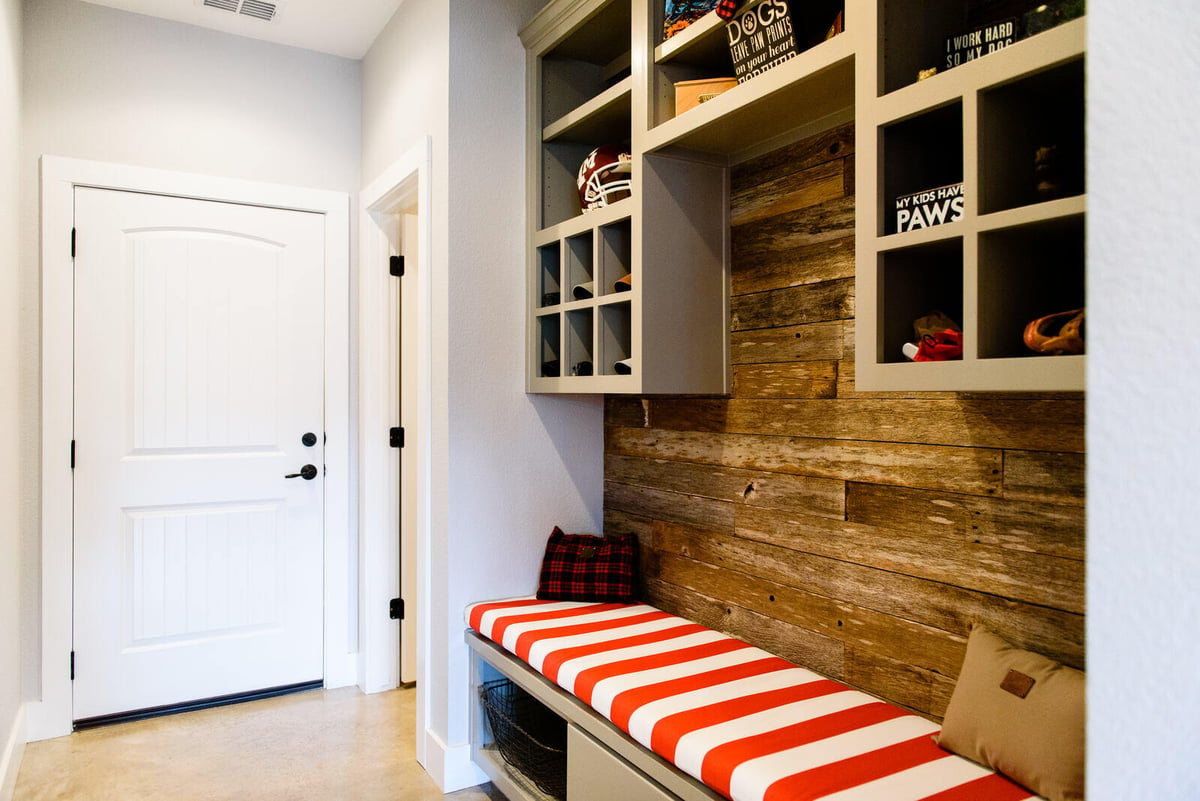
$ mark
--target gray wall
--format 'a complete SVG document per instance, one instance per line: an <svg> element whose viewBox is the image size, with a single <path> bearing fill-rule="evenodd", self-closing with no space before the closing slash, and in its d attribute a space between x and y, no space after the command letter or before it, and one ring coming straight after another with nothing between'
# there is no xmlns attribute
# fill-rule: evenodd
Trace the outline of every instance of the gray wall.
<svg viewBox="0 0 1200 801"><path fill-rule="evenodd" d="M1200 246L1200 159L1196 144L1200 66L1194 38L1200 27L1200 7L1192 0L1166 0L1146 13L1118 0L1092 0L1089 4L1088 104L1089 216L1088 512L1089 522L1089 797L1095 801L1150 799L1181 801L1200 798L1200 764L1194 749L1200 738L1200 685L1193 679L1200 656L1200 495L1197 478L1200 438L1196 411L1200 394L1200 284L1196 264Z"/></svg>
<svg viewBox="0 0 1200 801"><path fill-rule="evenodd" d="M20 630L18 612L20 606L19 469L17 439L12 433L22 430L18 399L17 377L21 358L19 321L17 221L19 213L18 186L20 125L21 43L21 0L0 0L0 430L8 434L0 439L0 799L5 797L6 770L12 770L8 780L15 780L15 769L5 764L23 734L16 728L21 699L21 680L19 650Z"/></svg>
<svg viewBox="0 0 1200 801"><path fill-rule="evenodd" d="M347 192L355 202L360 174L361 75L359 62L266 43L72 0L28 0L25 9L23 140L21 145L20 214L21 223L19 380L21 425L20 500L23 553L22 613L26 698L40 697L39 362L38 157L46 154Z"/></svg>
<svg viewBox="0 0 1200 801"><path fill-rule="evenodd" d="M542 4L541 0L406 0L364 60L363 181L369 183L425 135L431 136L433 157L432 330L434 405L431 502L432 545L429 578L433 607L430 612L429 727L427 768L447 790L462 785L477 775L467 764L467 654L462 639L462 610L469 601L533 592L545 540L555 523L571 530L599 530L601 501L602 411L599 398L537 397L524 394L524 249L525 245L524 52L516 33Z"/></svg>

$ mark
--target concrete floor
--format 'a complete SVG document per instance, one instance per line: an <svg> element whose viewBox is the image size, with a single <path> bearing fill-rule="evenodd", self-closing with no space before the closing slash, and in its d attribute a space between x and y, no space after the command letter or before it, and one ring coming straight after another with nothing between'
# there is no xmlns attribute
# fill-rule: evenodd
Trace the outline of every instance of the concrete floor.
<svg viewBox="0 0 1200 801"><path fill-rule="evenodd" d="M354 688L312 691L282 697L101 728L26 746L13 801L133 801L143 799L166 799L170 801L381 801L503 801L504 796L487 785L444 796L415 760L414 733L415 690L409 688L368 696Z"/></svg>

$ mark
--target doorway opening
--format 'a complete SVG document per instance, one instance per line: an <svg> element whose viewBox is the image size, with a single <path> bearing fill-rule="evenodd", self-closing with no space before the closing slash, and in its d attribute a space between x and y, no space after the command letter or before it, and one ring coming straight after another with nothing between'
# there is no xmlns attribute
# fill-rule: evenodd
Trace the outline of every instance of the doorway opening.
<svg viewBox="0 0 1200 801"><path fill-rule="evenodd" d="M360 687L368 693L416 682L416 758L425 765L425 736L428 705L426 674L428 628L429 501L431 393L430 140L426 137L369 185L361 194L361 251L358 292L359 344L359 518L360 524L359 575L362 586ZM401 613L399 622L392 617L393 610Z"/></svg>

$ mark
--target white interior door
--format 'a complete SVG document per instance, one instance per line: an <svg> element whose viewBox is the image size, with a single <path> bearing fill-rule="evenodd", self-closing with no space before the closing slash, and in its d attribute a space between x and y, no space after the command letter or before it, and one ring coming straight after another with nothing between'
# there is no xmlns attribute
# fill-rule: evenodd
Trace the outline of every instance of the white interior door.
<svg viewBox="0 0 1200 801"><path fill-rule="evenodd" d="M320 214L80 187L75 192L77 251L75 262L74 716L76 720L323 679L323 320L324 224ZM306 464L315 467L315 477L295 476Z"/></svg>

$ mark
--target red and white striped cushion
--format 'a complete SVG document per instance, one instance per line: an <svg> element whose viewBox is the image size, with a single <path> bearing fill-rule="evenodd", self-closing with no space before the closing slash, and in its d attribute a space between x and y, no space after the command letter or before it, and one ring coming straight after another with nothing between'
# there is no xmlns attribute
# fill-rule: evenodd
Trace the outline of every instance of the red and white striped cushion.
<svg viewBox="0 0 1200 801"><path fill-rule="evenodd" d="M529 598L474 604L466 612L468 624L589 705L640 743L734 801L1024 801L1038 797L983 767L939 748L932 739L937 724L847 687L738 640L646 605L541 601Z"/></svg>

